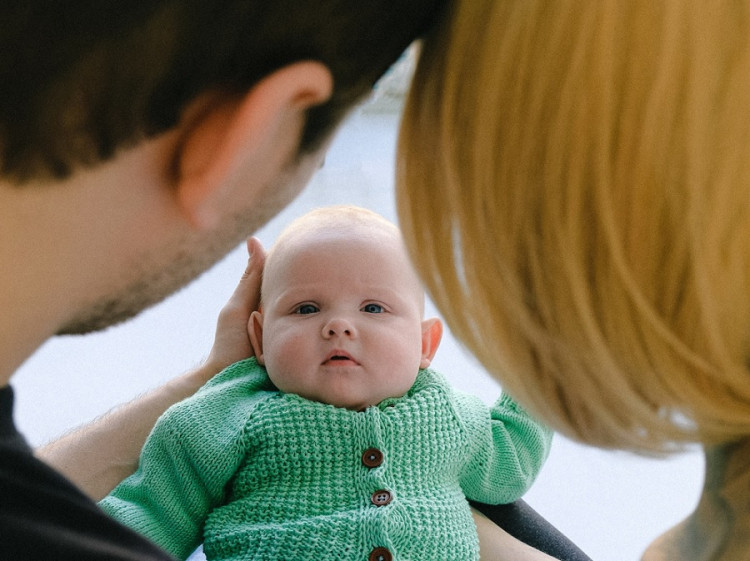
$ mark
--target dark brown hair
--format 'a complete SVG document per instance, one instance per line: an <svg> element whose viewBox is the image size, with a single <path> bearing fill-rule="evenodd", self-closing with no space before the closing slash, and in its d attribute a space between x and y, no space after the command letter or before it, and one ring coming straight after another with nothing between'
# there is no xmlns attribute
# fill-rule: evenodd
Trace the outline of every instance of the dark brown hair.
<svg viewBox="0 0 750 561"><path fill-rule="evenodd" d="M154 0L144 1L98 0L59 2L36 0L0 5L0 174L19 183L32 178L64 178L77 166L96 164L112 156L116 150L175 127L186 104L204 91L216 90L239 94L276 69L299 60L316 60L325 64L333 74L335 91L330 101L310 111L300 150L311 150L335 126L350 107L366 93L409 44L427 28L440 0L371 0L354 2L350 0Z"/></svg>

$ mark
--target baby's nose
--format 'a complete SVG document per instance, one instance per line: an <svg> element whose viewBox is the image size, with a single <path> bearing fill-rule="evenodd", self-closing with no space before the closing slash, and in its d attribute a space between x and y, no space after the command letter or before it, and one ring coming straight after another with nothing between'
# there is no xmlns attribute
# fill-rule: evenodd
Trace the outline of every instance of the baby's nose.
<svg viewBox="0 0 750 561"><path fill-rule="evenodd" d="M348 320L342 317L337 317L329 320L323 327L323 338L329 338L335 336L340 336L353 337L355 334L355 330L353 324Z"/></svg>

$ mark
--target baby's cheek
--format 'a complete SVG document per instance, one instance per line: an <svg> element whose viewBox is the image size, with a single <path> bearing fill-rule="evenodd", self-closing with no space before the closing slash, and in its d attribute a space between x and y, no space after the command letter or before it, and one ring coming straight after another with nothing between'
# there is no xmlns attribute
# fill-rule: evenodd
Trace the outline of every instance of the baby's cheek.
<svg viewBox="0 0 750 561"><path fill-rule="evenodd" d="M266 367L270 378L276 387L285 392L290 393L299 393L300 382L306 369L306 366L310 359L304 348L300 345L296 345L291 341L286 341L291 344L277 345L272 344L266 347L265 357Z"/></svg>
<svg viewBox="0 0 750 561"><path fill-rule="evenodd" d="M413 385L417 377L420 365L418 360L408 359L410 360L395 361L387 366L388 378L387 386L398 391L402 394L407 392Z"/></svg>

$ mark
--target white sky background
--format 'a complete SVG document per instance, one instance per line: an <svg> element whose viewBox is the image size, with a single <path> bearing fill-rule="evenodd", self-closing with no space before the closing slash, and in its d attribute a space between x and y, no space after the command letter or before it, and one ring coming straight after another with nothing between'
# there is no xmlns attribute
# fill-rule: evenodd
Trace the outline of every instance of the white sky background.
<svg viewBox="0 0 750 561"><path fill-rule="evenodd" d="M91 336L58 338L49 342L26 363L12 380L17 396L16 422L33 445L41 444L184 371L199 363L210 349L217 312L230 295L245 266L246 256L242 246L187 288L128 323ZM652 539L687 515L696 504L703 478L702 456L696 451L667 460L651 460L620 453L604 452L580 446L556 435L551 456L526 500L596 561L635 561ZM393 186L393 159L398 117L393 111L378 111L371 108L355 113L344 126L326 158L326 163L297 201L257 234L267 248L287 222L317 206L348 203L370 208L395 221ZM455 386L491 402L501 393L498 385L459 347L448 329L432 366L444 372Z"/></svg>

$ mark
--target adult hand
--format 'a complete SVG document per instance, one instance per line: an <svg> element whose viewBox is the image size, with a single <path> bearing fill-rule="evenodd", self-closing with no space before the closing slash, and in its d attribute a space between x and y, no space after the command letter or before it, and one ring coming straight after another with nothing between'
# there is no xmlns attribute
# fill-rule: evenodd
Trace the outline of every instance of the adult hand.
<svg viewBox="0 0 750 561"><path fill-rule="evenodd" d="M231 364L254 355L248 335L247 327L251 312L258 308L260 300L260 291L263 269L266 253L260 242L255 238L247 239L248 263L238 285L232 295L219 314L213 346L202 370L209 374L215 374Z"/></svg>

